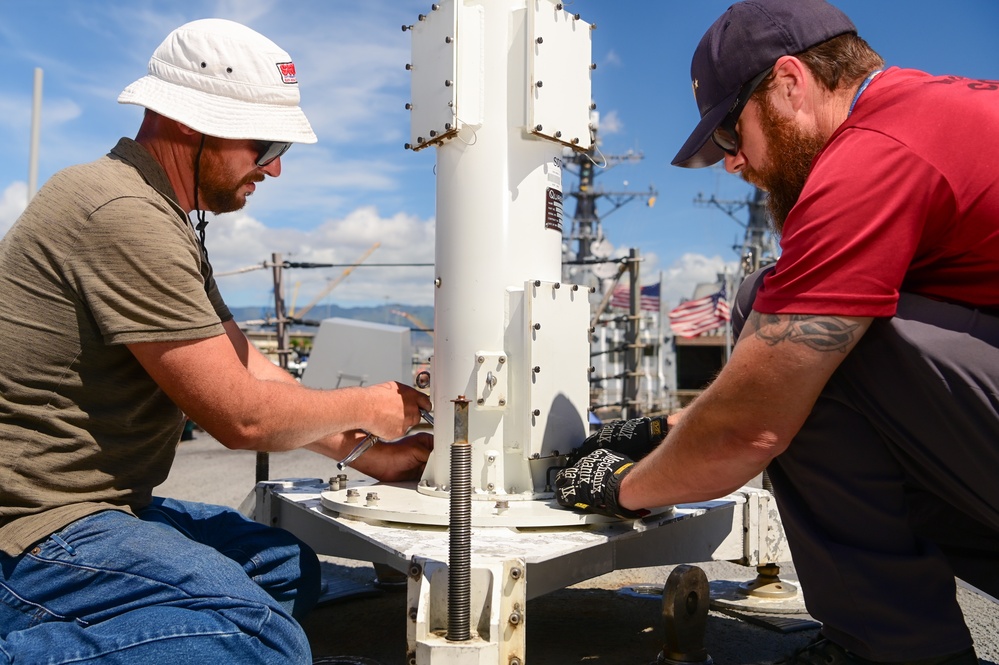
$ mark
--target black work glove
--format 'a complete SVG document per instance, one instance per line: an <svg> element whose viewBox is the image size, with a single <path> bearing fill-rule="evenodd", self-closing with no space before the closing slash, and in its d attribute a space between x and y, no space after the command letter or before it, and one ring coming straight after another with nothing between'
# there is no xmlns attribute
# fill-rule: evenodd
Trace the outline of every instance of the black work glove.
<svg viewBox="0 0 999 665"><path fill-rule="evenodd" d="M655 448L665 437L669 429L665 416L635 418L628 420L614 420L605 424L598 430L586 438L581 445L568 454L568 463L572 465L579 461L582 457L600 448L607 448L621 453L635 461L640 460Z"/></svg>
<svg viewBox="0 0 999 665"><path fill-rule="evenodd" d="M599 448L581 458L576 464L560 469L555 478L555 497L559 505L612 517L631 518L642 517L650 513L646 510L633 511L621 507L618 502L618 497L622 480L634 467L634 460L606 448Z"/></svg>

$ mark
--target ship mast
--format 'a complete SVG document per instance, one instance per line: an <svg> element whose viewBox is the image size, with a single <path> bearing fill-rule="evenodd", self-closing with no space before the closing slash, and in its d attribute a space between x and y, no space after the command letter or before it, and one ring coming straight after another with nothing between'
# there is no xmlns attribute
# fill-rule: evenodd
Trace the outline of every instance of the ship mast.
<svg viewBox="0 0 999 665"><path fill-rule="evenodd" d="M610 257L614 249L605 236L602 220L634 199L644 199L650 208L654 205L657 192L651 184L647 191L609 191L598 187L595 182L598 176L604 175L617 165L640 162L644 157L641 152L629 151L622 155L605 155L599 151L598 123L600 116L593 110L591 117L592 148L585 152L575 152L564 155L564 169L577 177L577 188L567 194L577 201L570 231L563 252L563 276L566 281L595 287L594 301L599 302L605 292L612 288L616 280L616 261ZM598 213L597 203L601 198L611 205L602 215Z"/></svg>
<svg viewBox="0 0 999 665"><path fill-rule="evenodd" d="M591 304L594 337L590 357L595 359L594 371L591 375L591 406L594 410L614 409L613 416L628 418L641 415L642 409L638 399L644 374L640 367L644 350L643 333L647 333L651 323L641 310L639 294L640 286L639 273L640 257L638 248L631 248L626 256L613 258L614 248L605 236L602 222L607 216L635 199L644 199L649 207L653 206L658 193L652 185L646 192L626 190L610 191L596 186L595 179L619 164L640 162L644 157L640 152L630 151L622 155L605 155L599 150L598 129L599 116L594 110L591 114L592 148L587 152L565 154L563 169L577 176L577 187L568 194L577 200L571 230L563 245L563 277L565 281L592 287ZM604 321L601 317L619 280L626 272L630 276L629 314ZM597 201L602 198L606 203L603 214L598 213ZM649 394L658 394L662 391L649 386ZM660 339L657 329L655 338Z"/></svg>
<svg viewBox="0 0 999 665"><path fill-rule="evenodd" d="M739 272L733 289L734 291L745 277L759 269L775 262L779 255L778 240L769 221L766 210L766 192L754 187L753 193L742 200L719 200L713 195L707 198L700 193L693 202L703 205L716 206L745 229L741 245L733 245L732 249L737 252L740 258ZM748 219L745 223L734 214L743 208L748 209Z"/></svg>

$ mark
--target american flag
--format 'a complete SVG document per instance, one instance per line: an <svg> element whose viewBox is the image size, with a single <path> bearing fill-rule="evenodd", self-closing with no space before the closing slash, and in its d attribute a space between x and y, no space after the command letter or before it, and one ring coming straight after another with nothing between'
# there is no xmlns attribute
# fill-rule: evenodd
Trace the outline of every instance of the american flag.
<svg viewBox="0 0 999 665"><path fill-rule="evenodd" d="M691 338L720 327L730 320L730 309L726 299L725 289L723 286L720 291L704 297L687 301L670 311L668 315L672 331L680 337Z"/></svg>
<svg viewBox="0 0 999 665"><path fill-rule="evenodd" d="M659 312L660 303L660 284L657 283L652 285L641 287L640 298L640 309L644 311L652 311ZM613 293L610 306L615 308L630 309L630 287L626 285L622 285L616 287Z"/></svg>

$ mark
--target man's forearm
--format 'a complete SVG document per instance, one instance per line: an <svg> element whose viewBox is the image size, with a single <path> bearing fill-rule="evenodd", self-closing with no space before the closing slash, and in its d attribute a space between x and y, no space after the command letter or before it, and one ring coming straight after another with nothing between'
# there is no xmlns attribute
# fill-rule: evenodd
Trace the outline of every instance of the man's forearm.
<svg viewBox="0 0 999 665"><path fill-rule="evenodd" d="M772 458L773 450L717 431L711 432L692 425L697 420L692 413L685 416L686 426L682 423L671 430L669 435L659 447L635 466L633 470L622 482L619 498L620 505L631 510L714 499L738 489L761 472Z"/></svg>

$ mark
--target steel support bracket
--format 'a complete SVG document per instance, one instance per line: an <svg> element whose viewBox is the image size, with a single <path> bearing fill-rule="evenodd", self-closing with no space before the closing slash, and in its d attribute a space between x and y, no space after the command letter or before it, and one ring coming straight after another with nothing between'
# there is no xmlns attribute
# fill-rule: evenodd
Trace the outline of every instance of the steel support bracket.
<svg viewBox="0 0 999 665"><path fill-rule="evenodd" d="M448 664L459 665L495 665L499 663L518 665L524 663L526 644L526 610L527 606L526 563L523 559L493 560L473 560L470 581L472 637L468 640L452 641L447 639L449 577L447 564L433 559L416 556L411 559L407 592L409 620L407 624L407 664L412 665Z"/></svg>
<svg viewBox="0 0 999 665"><path fill-rule="evenodd" d="M744 489L739 492L745 499L743 506L743 527L744 533L743 558L738 562L748 566L756 566L790 560L790 554L785 533L781 522L775 498L769 491L761 489Z"/></svg>

